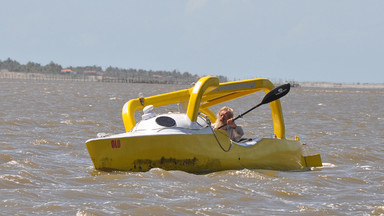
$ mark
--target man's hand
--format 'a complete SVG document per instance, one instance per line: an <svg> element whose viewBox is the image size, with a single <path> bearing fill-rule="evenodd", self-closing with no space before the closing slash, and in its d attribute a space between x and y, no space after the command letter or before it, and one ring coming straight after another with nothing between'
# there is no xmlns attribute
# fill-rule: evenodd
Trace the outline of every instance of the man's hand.
<svg viewBox="0 0 384 216"><path fill-rule="evenodd" d="M233 118L227 120L227 125L233 128L236 128L237 126L234 121Z"/></svg>

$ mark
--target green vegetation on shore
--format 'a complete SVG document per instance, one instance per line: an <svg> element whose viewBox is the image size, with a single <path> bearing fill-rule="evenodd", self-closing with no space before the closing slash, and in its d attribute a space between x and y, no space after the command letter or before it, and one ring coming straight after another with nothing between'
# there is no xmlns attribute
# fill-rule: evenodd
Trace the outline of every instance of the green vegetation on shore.
<svg viewBox="0 0 384 216"><path fill-rule="evenodd" d="M89 80L107 82L127 82L132 83L136 82L143 83L158 83L181 84L189 84L198 80L200 76L191 74L187 71L182 73L176 70L170 71L157 71L138 69L126 69L109 66L104 71L102 67L96 65L90 66L72 66L64 68L60 65L51 61L48 65L43 65L33 62L29 62L26 64L21 64L15 60L9 58L4 61L0 60L0 72L12 72L25 73L26 77L37 77L35 76L26 76L32 74L47 75L51 76L54 75L66 76L71 79L84 79L84 76L93 78ZM226 82L228 77L222 76L218 76L220 82Z"/></svg>

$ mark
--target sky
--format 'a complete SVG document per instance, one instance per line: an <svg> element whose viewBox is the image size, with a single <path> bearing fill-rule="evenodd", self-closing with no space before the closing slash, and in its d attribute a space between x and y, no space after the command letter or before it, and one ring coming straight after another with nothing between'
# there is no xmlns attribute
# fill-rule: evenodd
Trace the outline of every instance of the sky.
<svg viewBox="0 0 384 216"><path fill-rule="evenodd" d="M247 79L259 77L274 80L306 82L384 83L384 1L380 0L191 0L64 0L0 0L0 60L12 59L24 64L30 61L46 65L52 61L65 67L95 65L105 68L111 67L186 72L199 75L225 75L231 80Z"/></svg>

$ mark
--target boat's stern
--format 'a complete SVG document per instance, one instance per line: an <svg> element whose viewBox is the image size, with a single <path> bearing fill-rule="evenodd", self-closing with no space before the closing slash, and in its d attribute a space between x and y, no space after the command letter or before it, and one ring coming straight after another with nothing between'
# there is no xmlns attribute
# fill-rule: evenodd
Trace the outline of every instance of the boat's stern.
<svg viewBox="0 0 384 216"><path fill-rule="evenodd" d="M302 159L302 164L304 164L306 168L315 167L321 167L322 165L322 160L320 154L314 154L316 155L311 155L303 156Z"/></svg>
<svg viewBox="0 0 384 216"><path fill-rule="evenodd" d="M315 167L321 167L322 165L322 160L320 154L316 154L312 155L303 155L302 158L301 162L304 166L304 167L308 168ZM295 140L299 142L301 142L300 141L299 137L295 136ZM306 144L303 144L301 145L306 146Z"/></svg>

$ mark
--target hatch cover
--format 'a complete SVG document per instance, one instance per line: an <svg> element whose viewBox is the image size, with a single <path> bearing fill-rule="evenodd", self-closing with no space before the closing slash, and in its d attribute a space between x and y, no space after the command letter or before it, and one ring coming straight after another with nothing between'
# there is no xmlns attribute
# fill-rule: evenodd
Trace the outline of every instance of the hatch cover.
<svg viewBox="0 0 384 216"><path fill-rule="evenodd" d="M176 125L176 123L174 119L170 117L166 116L161 116L156 118L156 123L162 126L168 127L172 127Z"/></svg>

